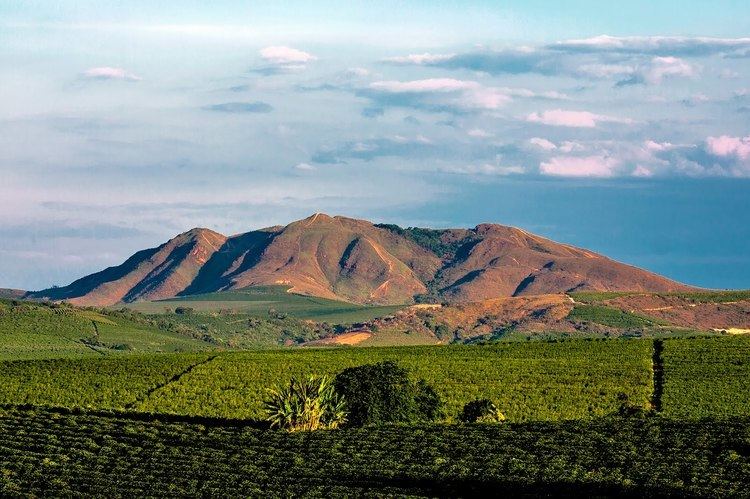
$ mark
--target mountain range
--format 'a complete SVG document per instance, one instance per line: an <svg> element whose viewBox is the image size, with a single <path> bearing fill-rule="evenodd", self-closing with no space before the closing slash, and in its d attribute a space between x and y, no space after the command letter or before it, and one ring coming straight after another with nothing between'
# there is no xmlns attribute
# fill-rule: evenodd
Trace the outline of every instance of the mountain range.
<svg viewBox="0 0 750 499"><path fill-rule="evenodd" d="M179 235L159 246L137 252L121 264L81 278L68 285L29 293L29 298L63 300L80 305L106 306L141 300L154 300L262 285L285 285L290 292L358 303L400 304L423 301L468 302L507 296L518 296L575 291L686 291L694 288L589 251L549 240L518 228L494 224L482 224L470 229L435 229L409 228L317 213L309 217L283 226L270 227L232 236L226 236L206 228L195 228Z"/></svg>

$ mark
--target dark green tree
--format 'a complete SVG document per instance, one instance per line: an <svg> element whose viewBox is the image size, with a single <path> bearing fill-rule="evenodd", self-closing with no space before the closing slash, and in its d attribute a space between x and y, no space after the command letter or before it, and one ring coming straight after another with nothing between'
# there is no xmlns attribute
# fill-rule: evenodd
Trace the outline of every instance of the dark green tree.
<svg viewBox="0 0 750 499"><path fill-rule="evenodd" d="M440 417L442 403L439 396L431 386L423 380L412 382L407 369L402 368L392 361L385 361L374 364L369 364L345 369L338 374L334 381L335 391L347 400L348 412L347 425L352 426L400 422L432 421Z"/></svg>
<svg viewBox="0 0 750 499"><path fill-rule="evenodd" d="M466 403L459 417L459 420L466 423L497 423L505 420L505 416L490 399L477 399Z"/></svg>

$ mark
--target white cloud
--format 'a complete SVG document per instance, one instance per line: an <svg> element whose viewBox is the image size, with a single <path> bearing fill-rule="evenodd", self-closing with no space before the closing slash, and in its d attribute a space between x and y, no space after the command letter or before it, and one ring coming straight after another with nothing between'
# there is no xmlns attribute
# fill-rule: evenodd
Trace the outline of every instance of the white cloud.
<svg viewBox="0 0 750 499"><path fill-rule="evenodd" d="M578 152L586 150L588 148L584 144L574 141L564 141L559 145L559 150L565 153Z"/></svg>
<svg viewBox="0 0 750 499"><path fill-rule="evenodd" d="M650 67L644 71L644 78L647 82L656 84L661 83L664 78L669 77L691 77L697 72L693 66L682 59L675 57L654 57L651 61Z"/></svg>
<svg viewBox="0 0 750 499"><path fill-rule="evenodd" d="M550 141L543 138L535 137L528 140L528 143L532 145L548 151L557 149L556 145Z"/></svg>
<svg viewBox="0 0 750 499"><path fill-rule="evenodd" d="M306 52L296 49L284 46L269 46L260 50L260 54L263 59L271 64L280 65L303 65L317 59L316 57Z"/></svg>
<svg viewBox="0 0 750 499"><path fill-rule="evenodd" d="M644 146L648 151L657 152L667 151L675 148L676 146L674 144L667 142L658 142L651 140L647 140L644 142Z"/></svg>
<svg viewBox="0 0 750 499"><path fill-rule="evenodd" d="M142 78L127 71L121 68L113 67L94 67L96 68L91 68L83 72L83 77L88 79L111 80L140 81Z"/></svg>
<svg viewBox="0 0 750 499"><path fill-rule="evenodd" d="M653 176L653 172L648 168L641 165L637 165L637 166L633 172L632 171L632 176L637 177L647 178Z"/></svg>
<svg viewBox="0 0 750 499"><path fill-rule="evenodd" d="M295 165L294 168L298 170L305 171L311 171L316 169L316 167L310 164L305 162L302 162Z"/></svg>
<svg viewBox="0 0 750 499"><path fill-rule="evenodd" d="M681 54L693 56L708 55L732 51L750 47L750 38L721 38L699 37L659 36L642 36L620 37L604 35L588 38L563 41L547 46L552 49L576 53L609 52L653 54Z"/></svg>
<svg viewBox="0 0 750 499"><path fill-rule="evenodd" d="M429 79L406 81L377 81L370 84L368 89L361 93L372 99L382 106L389 106L394 105L436 111L496 110L510 102L512 98L501 89L484 86L475 81L446 78Z"/></svg>
<svg viewBox="0 0 750 499"><path fill-rule="evenodd" d="M428 79L408 81L378 81L370 84L370 88L392 93L411 93L434 92L453 92L461 90L474 89L481 87L476 81L459 80L450 78L435 78L433 79Z"/></svg>
<svg viewBox="0 0 750 499"><path fill-rule="evenodd" d="M453 57L453 54L436 54L425 53L421 54L411 54L404 56L399 56L387 58L382 61L395 64L410 65L426 65L444 61Z"/></svg>
<svg viewBox="0 0 750 499"><path fill-rule="evenodd" d="M518 88L500 87L496 89L510 96L514 97L533 98L555 100L569 100L570 98L568 95L557 91L550 91L538 92L523 88Z"/></svg>
<svg viewBox="0 0 750 499"><path fill-rule="evenodd" d="M546 125L557 126L587 128L592 128L597 126L599 122L623 123L625 124L634 123L629 119L597 114L585 111L572 111L557 109L545 111L541 113L535 112L530 114L526 117L526 121L536 123L541 123Z"/></svg>
<svg viewBox="0 0 750 499"><path fill-rule="evenodd" d="M544 175L575 177L611 177L614 173L614 169L619 163L612 158L604 156L591 156L585 157L563 156L549 158L549 160L540 164L540 172Z"/></svg>
<svg viewBox="0 0 750 499"><path fill-rule="evenodd" d="M735 157L744 161L750 159L750 136L744 137L736 137L724 135L717 137L708 137L707 142L708 151L717 156L726 157Z"/></svg>

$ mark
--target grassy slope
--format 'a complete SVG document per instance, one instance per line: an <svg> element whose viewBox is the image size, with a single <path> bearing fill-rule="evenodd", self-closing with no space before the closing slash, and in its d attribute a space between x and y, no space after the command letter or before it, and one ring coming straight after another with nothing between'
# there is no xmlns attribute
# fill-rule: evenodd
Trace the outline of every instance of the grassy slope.
<svg viewBox="0 0 750 499"><path fill-rule="evenodd" d="M206 343L174 332L165 331L121 317L72 307L0 300L0 359L19 360L23 359L112 355L127 352L177 352L205 350L211 346Z"/></svg>
<svg viewBox="0 0 750 499"><path fill-rule="evenodd" d="M287 292L287 286L258 286L245 289L181 297L173 299L150 302L136 302L125 306L146 313L163 313L166 309L173 310L177 307L190 307L198 311L210 312L224 309L255 316L267 317L269 309L301 319L306 319L334 324L347 324L364 321L390 314L404 307L400 306L366 306L322 298L302 295Z"/></svg>
<svg viewBox="0 0 750 499"><path fill-rule="evenodd" d="M750 290L719 290L715 291L678 292L666 293L623 292L574 292L568 293L575 301L588 304L602 302L624 296L644 294L652 294L658 296L669 296L681 298L694 303L723 303L744 300L750 300Z"/></svg>

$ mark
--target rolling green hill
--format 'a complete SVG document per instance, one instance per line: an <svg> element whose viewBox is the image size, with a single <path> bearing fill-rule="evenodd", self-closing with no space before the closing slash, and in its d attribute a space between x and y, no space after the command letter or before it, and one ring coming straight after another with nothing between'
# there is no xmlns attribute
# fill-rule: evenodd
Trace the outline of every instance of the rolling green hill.
<svg viewBox="0 0 750 499"><path fill-rule="evenodd" d="M7 300L0 300L0 359L18 360L23 359L68 357L111 356L125 353L166 352L189 352L210 349L210 344L174 331L164 330L149 324L132 320L119 314L57 304Z"/></svg>
<svg viewBox="0 0 750 499"><path fill-rule="evenodd" d="M260 317L267 317L270 311L291 316L300 319L311 320L333 324L347 324L365 321L390 314L404 307L399 305L385 306L369 306L311 296L302 295L288 292L289 286L256 286L237 290L193 295L157 301L142 301L126 304L127 308L150 314L157 314L174 311L178 307L188 307L200 312L213 312L224 310Z"/></svg>

